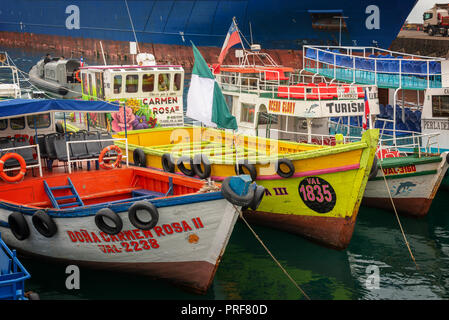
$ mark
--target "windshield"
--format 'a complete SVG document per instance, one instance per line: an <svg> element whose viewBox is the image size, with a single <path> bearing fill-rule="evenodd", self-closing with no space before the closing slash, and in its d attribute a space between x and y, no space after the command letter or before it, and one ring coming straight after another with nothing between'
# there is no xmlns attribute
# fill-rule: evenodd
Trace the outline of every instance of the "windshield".
<svg viewBox="0 0 449 320"><path fill-rule="evenodd" d="M426 13L424 13L423 18L425 20L431 19L433 15L432 13L428 12Z"/></svg>

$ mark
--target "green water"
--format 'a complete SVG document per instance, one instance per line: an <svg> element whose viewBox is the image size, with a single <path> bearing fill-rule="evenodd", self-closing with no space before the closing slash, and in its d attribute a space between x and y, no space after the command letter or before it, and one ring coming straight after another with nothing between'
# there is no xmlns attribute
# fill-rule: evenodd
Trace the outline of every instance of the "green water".
<svg viewBox="0 0 449 320"><path fill-rule="evenodd" d="M439 190L427 217L423 219L400 218L419 270L415 266L411 258L394 214L380 210L361 207L351 243L345 251L337 251L322 247L297 236L263 227L253 226L258 235L289 274L312 300L402 299L449 299L449 279L446 275L449 267L449 214L447 207L449 192ZM94 270L80 269L80 290L66 290L66 265L54 264L27 258L20 258L33 277L26 282L27 290L38 292L42 300L53 299L94 299L197 300L288 300L305 299L302 295L263 248L243 222L238 221L211 287L205 296L188 293L165 282L133 275ZM45 52L36 52L6 49L20 69L27 71ZM372 266L379 267L379 289L369 289L366 284L368 278L367 269ZM51 52L55 57L59 53Z"/></svg>

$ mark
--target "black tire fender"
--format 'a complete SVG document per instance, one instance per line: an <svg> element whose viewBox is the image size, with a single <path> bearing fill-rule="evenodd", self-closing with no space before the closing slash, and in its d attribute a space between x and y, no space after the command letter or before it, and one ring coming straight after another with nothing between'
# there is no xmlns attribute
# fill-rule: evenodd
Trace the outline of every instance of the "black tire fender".
<svg viewBox="0 0 449 320"><path fill-rule="evenodd" d="M279 176L283 178L290 178L295 172L295 168L293 163L290 159L284 158L277 160L277 167L276 171ZM288 167L288 171L286 172L282 171L281 166L281 165L285 165Z"/></svg>
<svg viewBox="0 0 449 320"><path fill-rule="evenodd" d="M254 165L249 163L247 159L241 161L240 160L238 164L234 169L236 174L239 175L246 174L243 169L245 168L249 173L249 174L251 177L252 181L255 181L257 177L257 173L256 169ZM237 169L238 166L238 171Z"/></svg>
<svg viewBox="0 0 449 320"><path fill-rule="evenodd" d="M48 214L41 210L37 210L33 215L32 218L32 222L35 229L42 235L48 238L50 238L54 236L57 232L57 227L54 221Z"/></svg>
<svg viewBox="0 0 449 320"><path fill-rule="evenodd" d="M177 166L180 171L187 176L193 177L195 174L195 172L193 166L193 160L191 157L187 156L181 156L177 161ZM184 164L184 162L189 162L191 169L187 169Z"/></svg>
<svg viewBox="0 0 449 320"><path fill-rule="evenodd" d="M194 156L193 163L193 169L195 173L198 177L202 179L206 179L210 177L211 173L211 165L209 160L207 156L202 154L197 154ZM204 169L203 171L202 167L203 165Z"/></svg>
<svg viewBox="0 0 449 320"><path fill-rule="evenodd" d="M8 217L8 223L10 227L11 231L16 238L21 241L26 239L30 236L30 231L27 223L22 213L18 212L12 212Z"/></svg>
<svg viewBox="0 0 449 320"><path fill-rule="evenodd" d="M243 207L248 206L249 206L254 199L254 188L251 186L249 186L247 194L241 196L236 194L232 189L230 186L230 179L233 177L226 177L223 181L221 187L221 191L224 198L232 204Z"/></svg>
<svg viewBox="0 0 449 320"><path fill-rule="evenodd" d="M378 168L378 159L376 154L374 157L373 164L371 168L371 169L368 180L372 180L373 179L377 176Z"/></svg>
<svg viewBox="0 0 449 320"><path fill-rule="evenodd" d="M133 155L134 165L141 167L146 167L146 156L143 150L139 148L137 148L133 151Z"/></svg>
<svg viewBox="0 0 449 320"><path fill-rule="evenodd" d="M265 194L265 189L263 186L257 185L257 186L254 192L254 196L249 206L252 210L256 210L259 206Z"/></svg>
<svg viewBox="0 0 449 320"><path fill-rule="evenodd" d="M159 218L159 214L157 209L155 205L150 202L144 201L138 201L131 206L128 211L128 217L132 225L139 229L144 230L149 230L153 228L157 225ZM137 210L146 210L151 216L151 220L147 222L140 220L137 214Z"/></svg>
<svg viewBox="0 0 449 320"><path fill-rule="evenodd" d="M175 171L175 164L173 160L173 158L171 154L165 153L167 154L163 154L161 158L162 167L165 172L174 173Z"/></svg>
<svg viewBox="0 0 449 320"><path fill-rule="evenodd" d="M96 225L101 231L111 235L119 234L118 233L122 231L123 225L122 219L118 216L118 214L113 211L109 208L102 208L96 213L95 218L95 223ZM105 218L114 223L114 227L113 227L105 222Z"/></svg>

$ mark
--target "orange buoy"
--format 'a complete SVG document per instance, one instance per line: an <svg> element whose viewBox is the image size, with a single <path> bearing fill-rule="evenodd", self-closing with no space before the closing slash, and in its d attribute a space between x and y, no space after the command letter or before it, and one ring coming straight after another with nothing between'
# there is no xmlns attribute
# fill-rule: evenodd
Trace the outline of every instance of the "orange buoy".
<svg viewBox="0 0 449 320"><path fill-rule="evenodd" d="M122 152L120 148L115 145L111 145L106 147L101 151L99 158L99 164L101 168L106 169L112 169L117 167L121 161L122 157ZM112 163L105 163L103 159L107 152L112 151L110 150L114 150L117 152L117 156L116 160Z"/></svg>
<svg viewBox="0 0 449 320"><path fill-rule="evenodd" d="M11 183L20 181L24 178L26 171L26 163L23 157L16 153L7 153L1 157L0 160L0 177L4 180ZM12 158L17 160L19 162L20 166L20 170L18 174L14 176L8 176L4 171L4 165L7 160L12 159Z"/></svg>

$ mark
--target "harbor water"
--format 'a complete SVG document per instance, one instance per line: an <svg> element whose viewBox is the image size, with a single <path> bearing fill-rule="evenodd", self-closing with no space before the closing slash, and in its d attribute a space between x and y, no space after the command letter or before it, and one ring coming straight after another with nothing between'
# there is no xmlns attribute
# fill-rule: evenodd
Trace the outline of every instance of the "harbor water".
<svg viewBox="0 0 449 320"><path fill-rule="evenodd" d="M417 300L437 300L449 298L449 245L449 215L447 211L448 191L439 190L427 217L422 219L399 217L418 267L414 263L407 248L397 220L394 213L361 206L351 243L346 250L338 251L324 247L297 236L265 227L252 226L259 237L292 278L307 294L312 300ZM154 300L298 300L306 299L275 262L243 222L238 220L211 287L205 296L192 294L163 281L150 279L135 275L80 268L80 289L67 289L66 282L68 275L66 271L67 265L52 263L22 256L22 262L32 276L27 282L27 289L39 293L41 300L66 299L108 300L113 299ZM7 51L19 69L26 72L47 52L29 51L5 48L0 49ZM103 64L102 60L85 60L89 64ZM186 93L188 89L188 77L186 77ZM49 51L54 57L59 53ZM8 79L0 79L2 83Z"/></svg>

